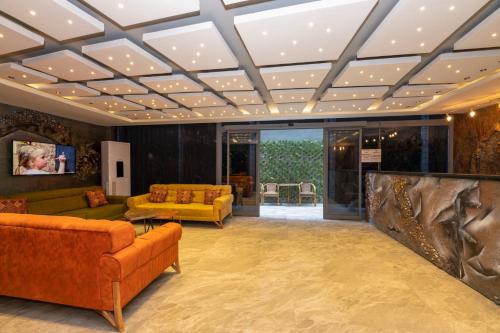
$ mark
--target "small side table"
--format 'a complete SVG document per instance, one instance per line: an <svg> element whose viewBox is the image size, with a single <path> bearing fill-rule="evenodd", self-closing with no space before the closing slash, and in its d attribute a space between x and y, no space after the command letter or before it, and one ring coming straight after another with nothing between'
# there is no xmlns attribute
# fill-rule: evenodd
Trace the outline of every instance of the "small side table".
<svg viewBox="0 0 500 333"><path fill-rule="evenodd" d="M151 219L156 220L160 220L175 221L175 217L177 213L176 211L170 210L160 210L162 211L158 211L156 216ZM154 230L154 227L151 223L151 226ZM179 222L180 224L180 219Z"/></svg>
<svg viewBox="0 0 500 333"><path fill-rule="evenodd" d="M142 219L144 226L144 230L145 232L149 231L150 227L152 230L154 227L152 221L152 219L159 215L157 211L152 209L132 209L125 212L124 216L128 221L132 222L137 221L141 221Z"/></svg>

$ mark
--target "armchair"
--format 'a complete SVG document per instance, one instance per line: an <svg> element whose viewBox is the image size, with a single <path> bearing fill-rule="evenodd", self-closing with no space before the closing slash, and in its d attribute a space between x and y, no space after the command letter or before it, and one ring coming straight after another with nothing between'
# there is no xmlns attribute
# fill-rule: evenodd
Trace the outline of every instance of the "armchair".
<svg viewBox="0 0 500 333"><path fill-rule="evenodd" d="M280 204L279 199L279 185L276 183L265 183L263 190L262 188L261 203L263 204L266 197L271 197L276 198L278 206Z"/></svg>
<svg viewBox="0 0 500 333"><path fill-rule="evenodd" d="M313 200L314 205L315 207L317 203L316 188L314 184L309 182L303 182L299 183L299 192L298 197L299 201L299 205L301 205L302 200L303 196L305 198L312 198Z"/></svg>

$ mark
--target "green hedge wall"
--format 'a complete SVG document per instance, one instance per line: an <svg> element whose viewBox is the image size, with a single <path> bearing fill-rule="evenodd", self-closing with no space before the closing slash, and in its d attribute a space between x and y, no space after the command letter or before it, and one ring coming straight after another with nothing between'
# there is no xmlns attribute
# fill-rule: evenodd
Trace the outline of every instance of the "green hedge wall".
<svg viewBox="0 0 500 333"><path fill-rule="evenodd" d="M305 140L299 141L279 140L281 141L265 141L260 143L260 179L263 184L270 182L279 183L297 183L308 181L314 183L317 189L318 202L322 202L323 186L323 145L322 141ZM294 188L290 190L291 202L298 202L297 197L298 188ZM288 189L280 189L281 199L285 203ZM309 199L304 199L304 203L312 201ZM269 198L265 202L271 202Z"/></svg>

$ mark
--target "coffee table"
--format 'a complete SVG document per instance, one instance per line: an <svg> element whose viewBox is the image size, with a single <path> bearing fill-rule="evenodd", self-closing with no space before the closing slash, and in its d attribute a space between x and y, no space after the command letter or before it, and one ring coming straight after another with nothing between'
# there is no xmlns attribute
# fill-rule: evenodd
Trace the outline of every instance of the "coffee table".
<svg viewBox="0 0 500 333"><path fill-rule="evenodd" d="M175 221L175 217L177 213L176 211L172 210L160 210L158 211L156 216L151 219L155 220L160 220ZM179 222L180 224L180 219Z"/></svg>
<svg viewBox="0 0 500 333"><path fill-rule="evenodd" d="M136 221L140 221L142 220L144 224L144 230L145 232L149 231L150 227L152 230L154 227L153 222L152 224L152 219L159 215L158 211L153 209L131 209L126 212L125 212L124 216L128 221L132 222Z"/></svg>

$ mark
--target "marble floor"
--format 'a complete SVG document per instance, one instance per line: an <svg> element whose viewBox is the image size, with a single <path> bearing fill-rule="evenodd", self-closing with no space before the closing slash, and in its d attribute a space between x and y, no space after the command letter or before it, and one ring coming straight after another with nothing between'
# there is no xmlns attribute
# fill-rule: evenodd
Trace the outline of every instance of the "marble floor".
<svg viewBox="0 0 500 333"><path fill-rule="evenodd" d="M278 219L301 220L323 220L323 205L318 203L315 207L313 204L305 204L301 206L295 205L277 205L265 204L260 206L260 218Z"/></svg>
<svg viewBox="0 0 500 333"><path fill-rule="evenodd" d="M417 332L432 333L475 332L500 333L500 308L484 297L366 223L331 221L283 220L235 217L228 220L223 231L210 224L184 223L180 257L183 273L175 275L171 269L167 270L124 309L126 332L368 332ZM0 297L0 332L47 332L114 332L113 328L94 311L4 297Z"/></svg>

